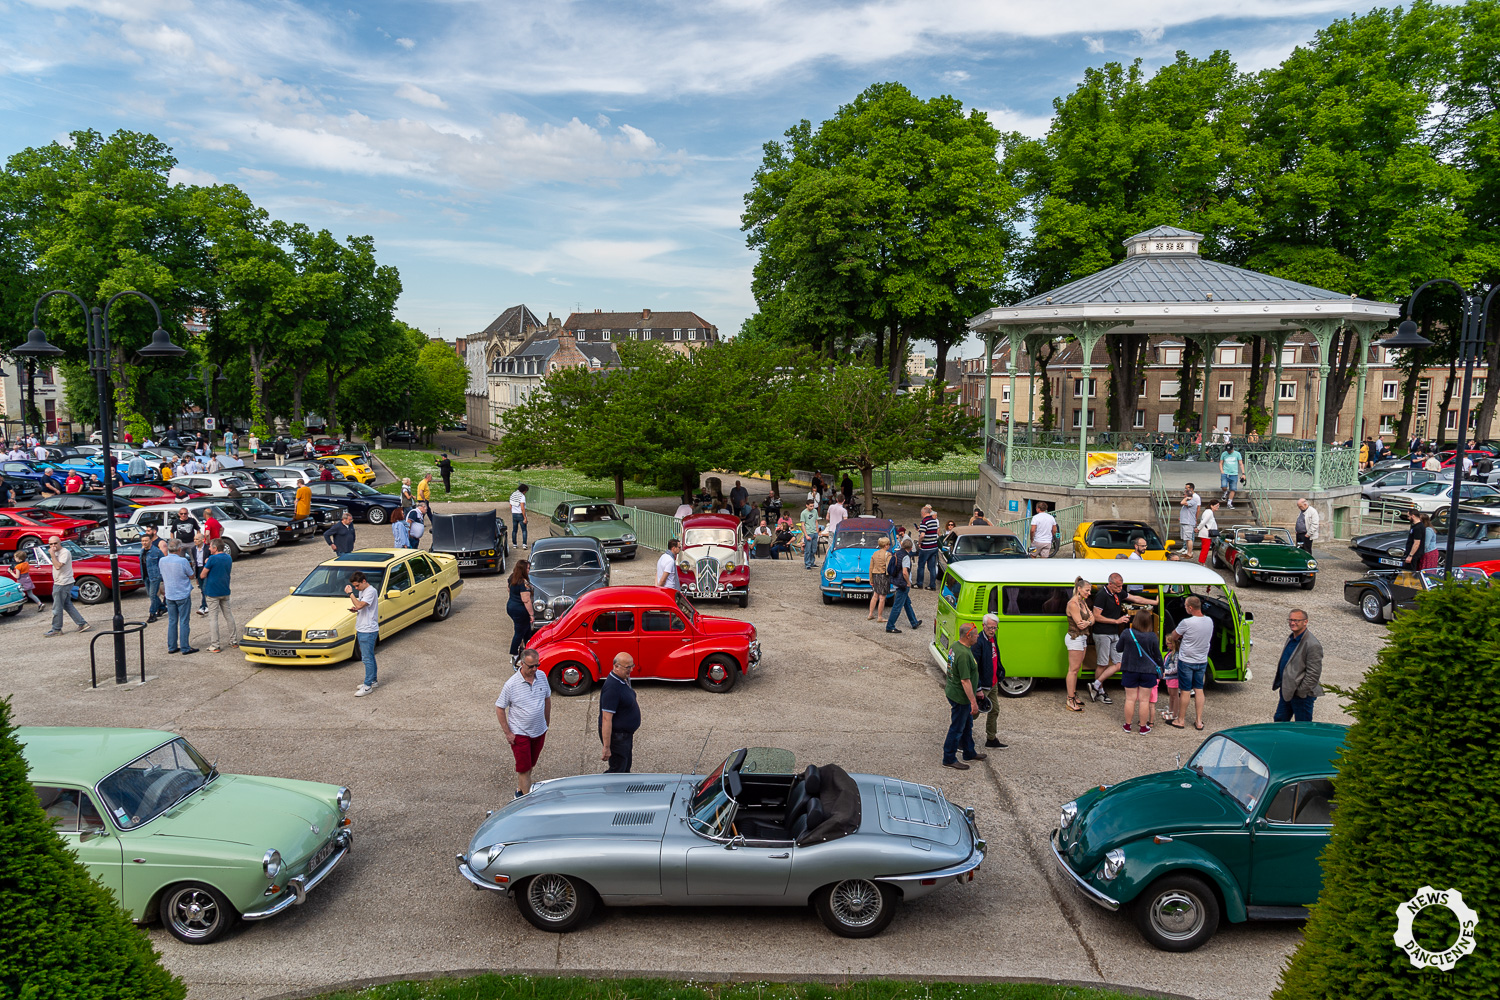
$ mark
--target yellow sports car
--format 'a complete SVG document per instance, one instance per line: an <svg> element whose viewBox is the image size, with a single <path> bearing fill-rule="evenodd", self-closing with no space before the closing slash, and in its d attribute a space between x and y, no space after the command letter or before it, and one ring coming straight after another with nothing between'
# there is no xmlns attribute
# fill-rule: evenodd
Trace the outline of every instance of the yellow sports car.
<svg viewBox="0 0 1500 1000"><path fill-rule="evenodd" d="M1136 551L1138 538L1146 541L1145 549L1141 554L1144 559L1165 560L1170 552L1179 547L1176 541L1163 541L1154 529L1144 522L1125 520L1099 520L1080 522L1073 538L1074 555L1078 558L1109 559Z"/></svg>
<svg viewBox="0 0 1500 1000"><path fill-rule="evenodd" d="M356 481L368 485L373 483L376 478L376 474L371 467L363 463L359 456L343 454L318 459L320 464L327 464L344 476L346 480Z"/></svg>
<svg viewBox="0 0 1500 1000"><path fill-rule="evenodd" d="M453 600L463 588L454 556L393 547L356 550L321 563L287 596L249 620L239 643L248 661L267 664L302 663L323 665L337 663L356 655L355 612L344 589L353 571L361 571L378 595L379 635L382 642L414 622L427 617L441 622L452 616Z"/></svg>

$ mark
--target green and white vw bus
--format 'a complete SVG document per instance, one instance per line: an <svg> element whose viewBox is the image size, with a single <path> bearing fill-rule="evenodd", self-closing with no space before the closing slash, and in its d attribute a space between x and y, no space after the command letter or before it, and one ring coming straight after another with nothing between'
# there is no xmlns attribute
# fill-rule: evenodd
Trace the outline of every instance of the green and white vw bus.
<svg viewBox="0 0 1500 1000"><path fill-rule="evenodd" d="M1065 679L1068 663L1064 640L1067 629L1066 607L1075 579L1080 576L1101 588L1112 573L1120 573L1129 592L1155 600L1163 638L1187 614L1183 602L1190 593L1201 597L1204 614L1216 624L1210 656L1209 675L1215 681L1236 682L1250 679L1249 660L1251 612L1241 610L1234 590L1217 573L1196 563L1154 560L1029 559L964 561L948 565L939 589L935 636L929 652L944 671L961 625L969 622L981 627L985 613L998 615L997 641L1006 673L1000 691L1011 697L1025 696L1038 678ZM1091 677L1096 660L1091 640L1080 676Z"/></svg>

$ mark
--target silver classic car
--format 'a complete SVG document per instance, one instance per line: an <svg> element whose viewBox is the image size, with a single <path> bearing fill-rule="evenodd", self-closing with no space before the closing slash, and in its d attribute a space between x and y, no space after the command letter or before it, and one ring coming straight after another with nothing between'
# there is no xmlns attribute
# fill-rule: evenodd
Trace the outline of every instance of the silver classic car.
<svg viewBox="0 0 1500 1000"><path fill-rule="evenodd" d="M889 925L899 900L919 898L947 884L971 882L985 855L971 808L953 807L935 787L875 775L849 774L836 765L809 766L798 773L793 753L769 747L736 750L709 776L670 774L583 775L538 782L529 794L488 815L456 861L459 874L476 887L513 895L524 918L543 931L570 931L584 922L597 905L813 905L829 929L842 937L871 937Z"/></svg>

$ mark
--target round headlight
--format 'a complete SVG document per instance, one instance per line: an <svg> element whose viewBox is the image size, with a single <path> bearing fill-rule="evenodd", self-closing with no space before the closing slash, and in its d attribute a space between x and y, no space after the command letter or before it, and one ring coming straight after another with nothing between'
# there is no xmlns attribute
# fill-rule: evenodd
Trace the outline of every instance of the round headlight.
<svg viewBox="0 0 1500 1000"><path fill-rule="evenodd" d="M1060 830L1066 831L1072 824L1076 818L1078 813L1078 808L1075 802L1068 802L1063 805L1060 811L1059 826Z"/></svg>
<svg viewBox="0 0 1500 1000"><path fill-rule="evenodd" d="M533 606L533 611L540 612L546 609L546 602L541 600L535 600Z"/></svg>
<svg viewBox="0 0 1500 1000"><path fill-rule="evenodd" d="M735 560L731 557L725 559L722 564L725 571L732 571L735 567Z"/></svg>
<svg viewBox="0 0 1500 1000"><path fill-rule="evenodd" d="M1104 861L1100 869L1100 875L1105 880L1112 880L1118 876L1123 869L1125 861L1125 856L1123 850L1119 848L1115 848L1106 853Z"/></svg>
<svg viewBox="0 0 1500 1000"><path fill-rule="evenodd" d="M475 853L475 860L481 861L481 867L486 869L491 866L504 850L504 844L497 844Z"/></svg>
<svg viewBox="0 0 1500 1000"><path fill-rule="evenodd" d="M1247 564L1252 567L1256 567L1259 565L1259 561L1257 557L1252 557L1247 560Z"/></svg>
<svg viewBox="0 0 1500 1000"><path fill-rule="evenodd" d="M836 571L831 568L825 571L825 578L830 581L834 580L836 577Z"/></svg>
<svg viewBox="0 0 1500 1000"><path fill-rule="evenodd" d="M351 791L346 787L341 787L338 792L336 803L338 808L341 813L345 813L349 810L352 799Z"/></svg>
<svg viewBox="0 0 1500 1000"><path fill-rule="evenodd" d="M1316 560L1310 559L1307 562L1307 569L1313 570L1317 568L1317 564Z"/></svg>
<svg viewBox="0 0 1500 1000"><path fill-rule="evenodd" d="M275 878L279 873L282 867L282 858L277 849L271 849L264 854L262 866L265 874L268 878Z"/></svg>
<svg viewBox="0 0 1500 1000"><path fill-rule="evenodd" d="M1393 547L1386 549L1386 555L1390 557L1399 558L1403 556L1404 554L1403 550L1399 547Z"/></svg>

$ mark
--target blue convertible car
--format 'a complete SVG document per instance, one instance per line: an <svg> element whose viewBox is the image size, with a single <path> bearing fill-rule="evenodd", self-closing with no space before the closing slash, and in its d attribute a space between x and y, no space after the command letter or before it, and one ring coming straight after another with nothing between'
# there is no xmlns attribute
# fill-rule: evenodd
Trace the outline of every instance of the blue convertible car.
<svg viewBox="0 0 1500 1000"><path fill-rule="evenodd" d="M860 517L843 519L834 531L821 570L820 584L824 604L832 604L835 598L848 597L868 599L873 592L870 576L871 557L877 548L881 537L889 538L893 552L896 544L895 523L889 519Z"/></svg>
<svg viewBox="0 0 1500 1000"><path fill-rule="evenodd" d="M7 617L15 616L27 602L18 583L8 577L0 577L0 615Z"/></svg>

